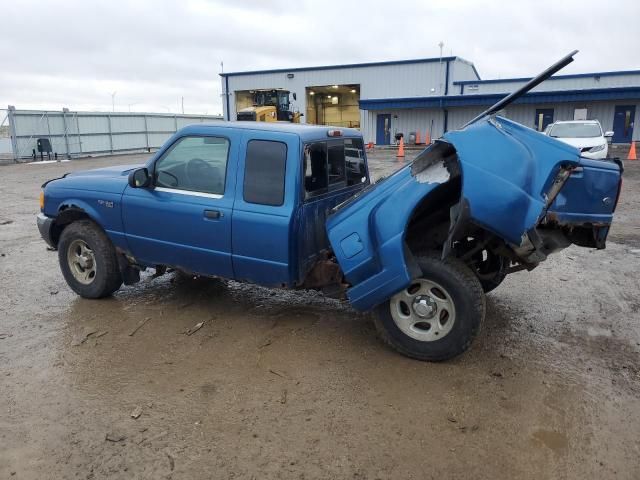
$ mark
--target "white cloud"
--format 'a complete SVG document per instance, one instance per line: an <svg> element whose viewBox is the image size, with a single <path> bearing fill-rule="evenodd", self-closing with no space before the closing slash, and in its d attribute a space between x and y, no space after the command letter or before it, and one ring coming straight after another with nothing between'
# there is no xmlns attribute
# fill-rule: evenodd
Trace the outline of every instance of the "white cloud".
<svg viewBox="0 0 640 480"><path fill-rule="evenodd" d="M438 41L445 41L444 53L458 55L473 61L484 78L533 75L575 47L582 51L565 72L584 72L640 68L640 57L632 55L640 43L640 32L631 25L624 27L624 19L640 18L640 3L635 0L620 0L616 2L537 0L503 1L442 0L393 2L303 1L298 2L250 0L223 1L203 0L174 1L152 0L95 2L83 0L67 0L63 2L23 0L2 5L3 28L0 39L0 107L10 103L22 108L111 109L111 92L116 91L116 109L179 111L180 97L185 97L185 112L216 113L221 111L219 70L223 59L226 71L334 64L438 56Z"/></svg>

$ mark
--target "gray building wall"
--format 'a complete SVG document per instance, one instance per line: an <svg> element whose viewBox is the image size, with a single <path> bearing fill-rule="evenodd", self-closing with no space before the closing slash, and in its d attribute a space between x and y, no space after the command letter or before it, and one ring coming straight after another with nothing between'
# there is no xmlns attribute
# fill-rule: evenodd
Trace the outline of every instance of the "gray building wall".
<svg viewBox="0 0 640 480"><path fill-rule="evenodd" d="M587 108L587 118L599 121L604 131L613 131L614 112L616 105L636 105L635 125L633 132L633 141L640 141L640 101L630 102L625 101L615 102L592 102L582 103L572 102L552 104L518 104L509 106L500 114L530 128L535 128L535 119L536 109L550 108L554 109L554 121L567 120L573 120L575 108ZM449 130L460 128L470 120L483 111L486 107L462 107L449 110L448 123Z"/></svg>
<svg viewBox="0 0 640 480"><path fill-rule="evenodd" d="M457 57L451 57L440 63L437 59L403 62L390 62L365 66L339 66L315 69L298 69L232 74L222 78L224 115L234 121L236 117L234 91L274 88L282 88L297 93L297 100L292 102L294 109L306 114L306 100L305 89L312 86L321 86L337 84L360 84L360 100L415 98L450 96L467 96L489 94L508 94L526 83L527 78L481 81L472 62ZM613 130L614 110L616 105L636 105L633 139L640 142L640 99L609 101L538 103L512 105L504 112L505 116L529 127L534 127L536 108L554 108L554 120L573 120L575 108L587 108L588 118L599 120L604 130ZM425 131L430 130L432 138L439 138L445 131L445 114L441 108L398 108L385 110L360 110L360 127L366 142L376 142L376 118L378 114L391 114L391 134L401 132L408 136L410 132L420 131L420 138L424 140ZM557 91L600 89L627 87L640 87L640 72L604 72L600 74L570 75L557 75L536 87L533 91ZM470 107L449 107L447 117L447 130L458 129L490 105L488 100L486 105ZM229 113L225 99L227 81L229 94ZM446 68L447 60L449 64L448 88L445 84L447 76ZM288 78L288 74L293 74L293 78Z"/></svg>
<svg viewBox="0 0 640 480"><path fill-rule="evenodd" d="M393 142L393 136L397 133L403 133L406 140L411 132L420 132L420 140L424 142L427 131L430 131L431 139L436 139L443 135L444 131L444 116L442 110L438 109L394 109L382 111L363 111L363 118L366 120L361 124L361 129L365 142L376 142L376 119L378 114L391 114L391 133Z"/></svg>
<svg viewBox="0 0 640 480"><path fill-rule="evenodd" d="M602 102L543 104L521 104L511 105L500 114L530 128L535 128L535 119L536 109L543 108L554 108L554 121L574 119L574 109L579 108L587 108L587 119L594 119L600 122L604 131L613 131L614 110L616 105L636 105L635 127L633 133L633 141L640 141L640 101L634 102ZM411 132L420 131L420 139L424 141L426 129L432 129L431 138L436 139L444 134L444 112L440 109L392 109L376 111L362 111L363 122L361 126L365 142L376 142L376 118L378 114L391 114L391 135L400 132L404 133L406 139ZM447 129L452 130L459 129L476 116L487 108L486 106L471 106L467 107L448 108Z"/></svg>
<svg viewBox="0 0 640 480"><path fill-rule="evenodd" d="M302 70L280 70L273 72L232 73L222 77L223 104L224 118L232 121L236 119L235 92L258 89L282 88L296 93L297 100L292 101L292 107L302 113L306 113L306 88L313 86L360 84L360 99L367 99L419 97L444 95L446 91L451 92L454 86L454 78L465 79L477 78L473 72L472 64L465 60L456 58L450 60L448 89L446 83L446 65L448 60L429 59L410 63L399 63L379 64L371 66L355 66ZM227 105L225 94L229 93L229 111L227 114ZM452 72L458 72L460 77L454 77ZM365 120L361 115L361 124ZM287 78L290 73L294 78ZM304 116L301 121L305 123Z"/></svg>
<svg viewBox="0 0 640 480"><path fill-rule="evenodd" d="M623 87L636 87L640 86L640 75L637 73L617 74L611 75L604 73L600 75L596 74L586 76L562 75L552 77L536 87L531 91L553 91L572 90L593 89ZM510 93L525 84L528 79L507 79L505 80L494 80L474 82L468 84L465 82L463 90L463 95L482 94ZM459 82L464 80L460 78L456 78L455 83L456 86L451 93L459 95L461 90Z"/></svg>

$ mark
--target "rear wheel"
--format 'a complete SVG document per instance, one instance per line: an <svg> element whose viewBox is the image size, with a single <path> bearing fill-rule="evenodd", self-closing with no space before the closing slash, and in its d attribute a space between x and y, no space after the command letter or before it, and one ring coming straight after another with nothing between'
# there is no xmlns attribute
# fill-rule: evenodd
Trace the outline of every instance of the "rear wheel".
<svg viewBox="0 0 640 480"><path fill-rule="evenodd" d="M58 253L61 270L67 283L76 293L85 298L99 298L107 296L118 290L122 283L122 277L119 268L115 248L104 232L93 222L89 220L80 220L72 223L63 230L58 245Z"/></svg>
<svg viewBox="0 0 640 480"><path fill-rule="evenodd" d="M482 287L476 275L460 261L454 258L442 260L435 254L419 258L418 262L422 270L422 277L416 279L405 289L395 295L376 309L375 325L383 341L402 354L419 360L440 361L452 358L466 351L479 331L485 315L485 301Z"/></svg>

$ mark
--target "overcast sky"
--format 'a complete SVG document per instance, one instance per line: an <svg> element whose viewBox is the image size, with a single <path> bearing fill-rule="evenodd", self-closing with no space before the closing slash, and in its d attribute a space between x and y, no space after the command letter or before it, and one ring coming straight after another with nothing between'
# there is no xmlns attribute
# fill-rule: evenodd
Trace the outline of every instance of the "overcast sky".
<svg viewBox="0 0 640 480"><path fill-rule="evenodd" d="M581 50L575 61L562 73L640 69L640 0L510 0L337 1L199 0L142 0L120 1L65 0L49 1L14 0L2 2L0 17L0 109L11 103L19 108L110 110L114 91L116 110L180 112L180 97L184 97L185 113L221 113L220 61L224 61L224 71L232 71L433 57L439 56L439 41L445 42L444 55L455 54L473 62L483 79L533 75L574 48Z"/></svg>

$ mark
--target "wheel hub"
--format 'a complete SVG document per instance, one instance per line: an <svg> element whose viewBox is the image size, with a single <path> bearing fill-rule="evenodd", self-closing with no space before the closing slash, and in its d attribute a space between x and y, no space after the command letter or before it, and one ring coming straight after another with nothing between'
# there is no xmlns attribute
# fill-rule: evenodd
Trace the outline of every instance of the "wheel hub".
<svg viewBox="0 0 640 480"><path fill-rule="evenodd" d="M415 314L419 317L425 319L433 318L437 312L437 304L430 296L426 295L419 295L415 297L412 303L412 309Z"/></svg>
<svg viewBox="0 0 640 480"><path fill-rule="evenodd" d="M401 332L415 340L428 342L440 340L450 333L456 321L456 309L452 298L448 291L440 284L430 279L418 278L411 283L407 288L394 295L388 302L393 320Z"/></svg>
<svg viewBox="0 0 640 480"><path fill-rule="evenodd" d="M96 267L95 254L84 240L76 239L70 243L67 252L67 260L71 273L77 281L85 285L92 283L96 275Z"/></svg>
<svg viewBox="0 0 640 480"><path fill-rule="evenodd" d="M77 257L78 263L81 268L86 269L91 268L93 265L93 259L90 257L86 255L81 255Z"/></svg>

